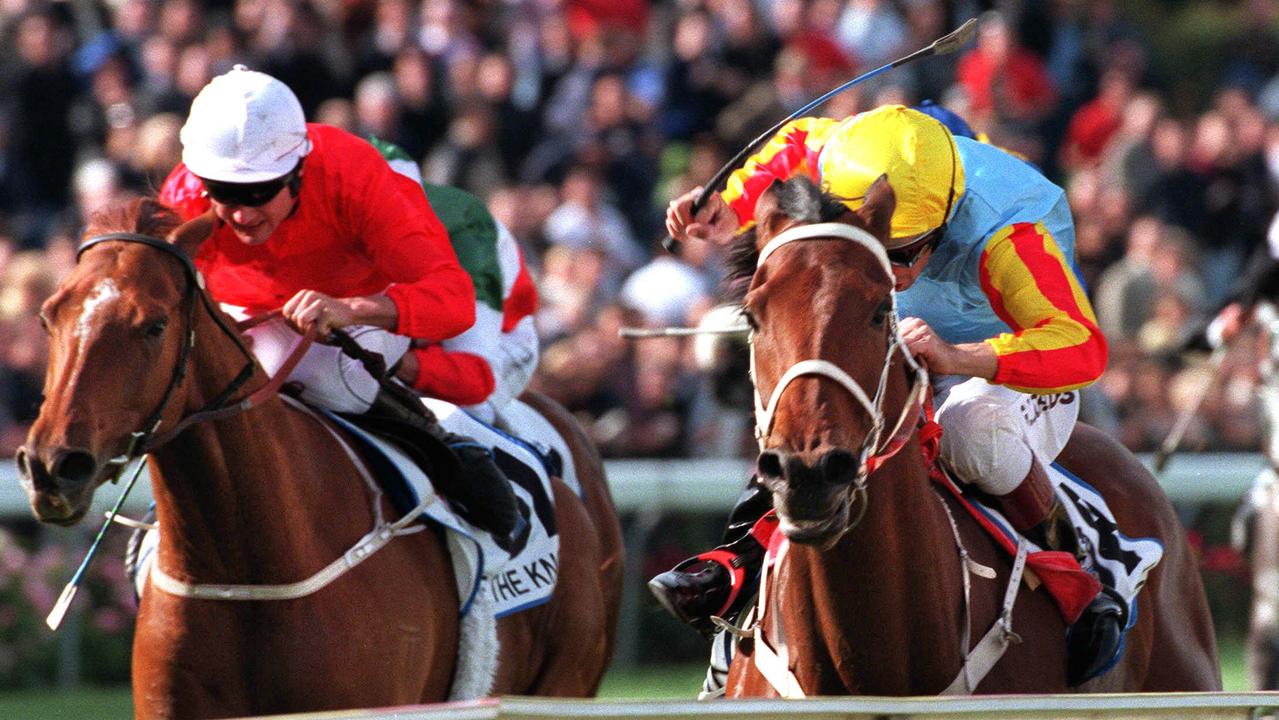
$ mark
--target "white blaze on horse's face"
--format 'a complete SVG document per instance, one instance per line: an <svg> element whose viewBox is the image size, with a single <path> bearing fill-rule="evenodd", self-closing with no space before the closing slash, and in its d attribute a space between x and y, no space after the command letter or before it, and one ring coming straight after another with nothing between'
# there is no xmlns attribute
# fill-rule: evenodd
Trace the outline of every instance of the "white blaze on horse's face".
<svg viewBox="0 0 1279 720"><path fill-rule="evenodd" d="M120 299L121 295L119 290L112 278L104 278L96 284L83 303L82 310L75 327L74 334L83 343L89 335L92 329L95 316Z"/></svg>
<svg viewBox="0 0 1279 720"><path fill-rule="evenodd" d="M95 326L97 317L105 313L121 299L121 294L117 286L112 278L104 278L96 284L83 303L80 315L76 322L73 332L74 337L78 338L78 357L83 357L87 344ZM73 381L79 374L78 364L74 371Z"/></svg>

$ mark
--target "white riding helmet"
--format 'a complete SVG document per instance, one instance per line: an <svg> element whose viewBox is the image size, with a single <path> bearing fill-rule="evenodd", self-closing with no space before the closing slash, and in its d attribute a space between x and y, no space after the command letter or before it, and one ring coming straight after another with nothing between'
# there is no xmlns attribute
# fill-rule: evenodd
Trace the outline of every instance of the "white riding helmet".
<svg viewBox="0 0 1279 720"><path fill-rule="evenodd" d="M198 177L221 182L251 184L277 179L289 173L311 150L303 110L295 94L282 82L264 73L250 70L237 64L232 70L211 80L194 99L187 121L180 131L183 163Z"/></svg>

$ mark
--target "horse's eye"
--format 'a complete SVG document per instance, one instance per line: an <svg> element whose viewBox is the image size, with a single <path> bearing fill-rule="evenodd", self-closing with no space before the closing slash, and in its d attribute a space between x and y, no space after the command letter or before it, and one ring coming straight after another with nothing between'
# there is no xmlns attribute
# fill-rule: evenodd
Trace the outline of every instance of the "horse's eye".
<svg viewBox="0 0 1279 720"><path fill-rule="evenodd" d="M151 338L159 338L163 335L167 327L168 320L166 319L161 319L150 324L145 328L146 335Z"/></svg>
<svg viewBox="0 0 1279 720"><path fill-rule="evenodd" d="M892 310L891 300L884 300L880 305L876 307L871 319L872 323L876 326L882 326L888 314Z"/></svg>
<svg viewBox="0 0 1279 720"><path fill-rule="evenodd" d="M49 324L47 316L46 316L43 311L38 313L37 317L43 330L47 333L49 332Z"/></svg>
<svg viewBox="0 0 1279 720"><path fill-rule="evenodd" d="M755 331L759 331L759 324L754 314L747 308L743 307L741 311L741 315L746 321L751 330Z"/></svg>

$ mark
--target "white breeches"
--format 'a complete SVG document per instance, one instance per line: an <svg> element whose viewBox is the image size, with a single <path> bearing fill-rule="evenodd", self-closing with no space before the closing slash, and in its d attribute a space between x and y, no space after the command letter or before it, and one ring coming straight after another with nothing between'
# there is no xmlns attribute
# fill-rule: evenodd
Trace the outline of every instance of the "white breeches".
<svg viewBox="0 0 1279 720"><path fill-rule="evenodd" d="M494 390L483 402L464 408L470 413L484 422L494 424L503 408L522 393L530 382L539 360L539 341L533 319L530 315L521 321L508 333L501 333L499 343L489 348L485 355L495 380ZM454 349L451 340L444 343L445 349Z"/></svg>
<svg viewBox="0 0 1279 720"><path fill-rule="evenodd" d="M539 357L539 344L533 317L527 317L507 334L500 331L500 316L485 305L477 309L477 326L443 343L444 350L475 353L487 361L494 376L495 389L483 402L464 409L491 425L502 409L525 390L536 368ZM343 354L339 347L315 343L308 351L287 379L302 386L302 400L336 412L363 413L370 407L379 389L377 381L365 371L360 362ZM301 337L282 319L275 319L244 332L253 352L268 373L275 375ZM382 356L389 369L409 350L410 339L373 326L352 326L345 329L361 346ZM246 315L236 307L223 307L238 320Z"/></svg>
<svg viewBox="0 0 1279 720"><path fill-rule="evenodd" d="M1053 461L1068 441L1077 420L1080 406L1078 390L1048 395L1034 395L1020 392L976 378L945 376L935 381L936 419L943 428L940 451L941 457L960 479L992 495L1004 495L1015 489L1029 473L1033 457L1046 466Z"/></svg>
<svg viewBox="0 0 1279 720"><path fill-rule="evenodd" d="M302 399L307 403L338 412L363 413L369 409L379 389L378 382L363 367L360 362L345 355L339 347L314 343L289 376L288 381L302 385ZM276 319L246 331L245 336L250 339L252 351L268 373L275 375L301 337L282 319ZM397 363L409 348L410 339L373 326L351 326L344 329L361 346L382 356L388 368ZM226 309L239 318L233 308Z"/></svg>

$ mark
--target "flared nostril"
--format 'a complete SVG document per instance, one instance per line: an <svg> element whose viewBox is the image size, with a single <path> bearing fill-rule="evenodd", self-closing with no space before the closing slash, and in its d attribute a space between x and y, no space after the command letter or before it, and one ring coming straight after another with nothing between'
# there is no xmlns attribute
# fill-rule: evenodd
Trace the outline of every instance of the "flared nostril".
<svg viewBox="0 0 1279 720"><path fill-rule="evenodd" d="M94 476L96 472L96 460L90 453L80 450L67 450L59 454L52 468L54 477L61 482L78 485L89 482Z"/></svg>
<svg viewBox="0 0 1279 720"><path fill-rule="evenodd" d="M776 451L765 451L760 454L757 459L757 472L760 477L766 479L781 479L783 476L783 462L781 454Z"/></svg>
<svg viewBox="0 0 1279 720"><path fill-rule="evenodd" d="M835 484L845 484L852 481L857 470L857 459L852 453L845 450L832 450L824 455L821 461L821 473L826 483Z"/></svg>
<svg viewBox="0 0 1279 720"><path fill-rule="evenodd" d="M28 479L32 478L32 472L30 455L25 446L20 446L15 453L15 464L21 477Z"/></svg>

